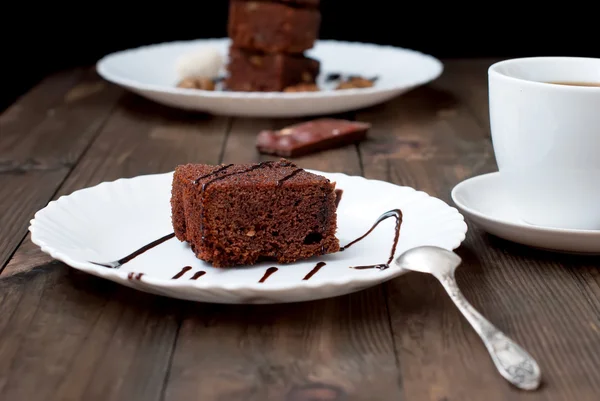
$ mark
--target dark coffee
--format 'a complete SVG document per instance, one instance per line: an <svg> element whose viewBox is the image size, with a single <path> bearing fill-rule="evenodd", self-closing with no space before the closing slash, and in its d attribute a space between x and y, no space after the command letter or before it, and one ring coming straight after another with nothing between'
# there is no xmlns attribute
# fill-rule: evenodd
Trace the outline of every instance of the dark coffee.
<svg viewBox="0 0 600 401"><path fill-rule="evenodd" d="M575 86L588 87L600 87L600 83L596 82L547 82L549 83L557 85Z"/></svg>

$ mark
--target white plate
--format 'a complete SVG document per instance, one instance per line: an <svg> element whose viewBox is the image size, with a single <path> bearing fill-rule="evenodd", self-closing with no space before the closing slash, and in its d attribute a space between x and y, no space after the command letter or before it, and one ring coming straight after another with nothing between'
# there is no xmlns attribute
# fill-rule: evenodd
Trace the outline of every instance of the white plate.
<svg viewBox="0 0 600 401"><path fill-rule="evenodd" d="M170 216L170 197L172 173L157 175L150 175L104 183L63 196L37 212L30 226L32 241L53 257L77 269L147 292L189 300L223 303L273 303L311 300L351 293L380 283L404 273L398 268L359 270L350 267L388 262L393 242L395 222L393 218L386 219L364 240L341 252L287 265L275 265L280 269L263 282L258 283L272 263L264 263L249 267L229 268L214 268L194 256L188 245L173 238L146 252L115 270L89 263L114 261L173 231ZM396 256L408 249L421 245L436 245L449 250L457 248L464 239L467 228L461 213L440 200L410 188L338 173L315 172L333 180L344 192L338 211L338 237L343 246L366 232L381 214L392 209L401 208L404 214ZM309 280L302 280L319 262L327 263ZM171 279L186 266L193 267L179 279ZM189 280L197 271L206 271L205 275L196 280ZM145 273L140 279L136 279L138 273Z"/></svg>
<svg viewBox="0 0 600 401"><path fill-rule="evenodd" d="M509 195L504 187L499 173L495 172L467 179L456 186L452 191L452 199L459 209L467 216L489 233L508 240L526 245L549 250L572 253L595 254L600 254L600 230L576 230L545 227L528 224L519 218Z"/></svg>
<svg viewBox="0 0 600 401"><path fill-rule="evenodd" d="M176 71L176 63L179 57L204 46L214 47L226 58L230 39L205 39L201 40L157 44L114 53L104 57L97 64L97 71L105 79L164 105L222 115L264 117L288 117L309 116L344 112L374 105L388 100L418 86L436 79L443 71L443 63L431 56L407 49L367 44L320 40L307 54L321 61L322 74L319 78L319 84L324 85L325 76L331 72L360 75L367 77L379 76L373 88L341 90L324 90L319 92L301 93L208 91L176 88L178 77Z"/></svg>

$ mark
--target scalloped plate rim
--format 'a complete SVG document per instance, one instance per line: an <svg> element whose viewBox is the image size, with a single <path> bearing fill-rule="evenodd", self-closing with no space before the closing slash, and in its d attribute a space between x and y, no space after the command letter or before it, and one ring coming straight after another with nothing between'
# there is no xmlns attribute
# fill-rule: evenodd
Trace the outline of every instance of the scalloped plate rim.
<svg viewBox="0 0 600 401"><path fill-rule="evenodd" d="M200 281L163 279L145 275L139 282L158 288L181 289L205 289L240 292L247 291L268 294L278 293L282 291L301 288L308 289L324 289L328 287L346 287L350 285L370 287L389 280L408 272L402 269L392 267L377 274L367 274L360 278L348 276L341 279L329 279L325 281L307 281L279 283L275 286L262 286L258 283L236 284L209 283ZM93 190L99 187L138 179L172 175L173 171L165 173L147 174L131 177L125 177L99 183L95 185L77 190L49 202L46 206L35 213L34 218L30 220L29 230L31 234L31 241L40 248L43 252L75 269L122 284L128 281L127 276L129 272L117 269L110 269L98 266L91 263L76 260L65 253L48 244L42 239L37 237L36 228L39 223L39 218L56 204L77 193ZM357 176L336 172L322 172L317 170L305 169L313 173L340 176L374 182L406 190L416 195L435 199L444 204L450 213L455 216L457 220L452 220L456 225L454 234L456 237L448 250L457 249L465 239L468 228L463 215L458 210L440 199L411 187L398 185L385 181ZM117 277L120 281L115 280Z"/></svg>

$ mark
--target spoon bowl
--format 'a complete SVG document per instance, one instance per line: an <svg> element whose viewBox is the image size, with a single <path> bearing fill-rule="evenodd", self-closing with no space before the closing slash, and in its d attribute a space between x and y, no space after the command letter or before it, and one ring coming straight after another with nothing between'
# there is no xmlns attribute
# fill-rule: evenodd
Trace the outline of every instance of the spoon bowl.
<svg viewBox="0 0 600 401"><path fill-rule="evenodd" d="M534 390L539 387L541 380L541 372L538 364L527 352L497 328L479 313L467 300L461 292L455 279L455 270L462 262L460 257L454 253L445 249L432 246L422 246L408 250L395 259L394 263L401 268L418 272L431 274L437 278L455 304L480 337L488 351L498 371L504 378L517 387L524 390Z"/></svg>

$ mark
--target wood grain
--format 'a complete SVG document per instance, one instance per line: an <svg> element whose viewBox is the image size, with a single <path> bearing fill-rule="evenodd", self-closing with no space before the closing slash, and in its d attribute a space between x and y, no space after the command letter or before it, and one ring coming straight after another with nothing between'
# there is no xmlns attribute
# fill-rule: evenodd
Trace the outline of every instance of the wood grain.
<svg viewBox="0 0 600 401"><path fill-rule="evenodd" d="M122 91L103 82L92 70L77 70L51 76L9 108L0 117L0 199L0 228L0 271L26 234L29 221L35 212L44 206L53 195L96 135L99 129L110 114Z"/></svg>
<svg viewBox="0 0 600 401"><path fill-rule="evenodd" d="M255 134L262 128L280 128L297 120L230 119L183 112L160 106L105 84L87 69L52 76L0 116L0 225L0 266L7 266L0 274L0 400L98 400L322 400L446 400L595 400L600 391L600 259L542 252L485 234L470 222L467 240L458 251L464 262L458 273L459 283L468 299L488 318L538 358L545 378L542 389L529 394L512 389L496 372L482 344L435 280L415 272L359 293L318 301L279 305L220 305L185 302L146 294L72 270L44 254L26 238L7 263L25 233L30 216L52 198L108 180L169 171L182 162L251 162L274 158L259 155L254 148ZM495 60L452 60L439 80L383 105L344 116L374 123L369 139L359 146L349 146L293 160L302 167L365 176L412 186L450 202L450 188L465 178L496 170L487 118L487 67Z"/></svg>
<svg viewBox="0 0 600 401"><path fill-rule="evenodd" d="M173 345L179 328L180 312L184 307L182 302L146 294L80 273L57 262L49 262L24 273L21 261L48 260L29 241L17 251L0 286L0 400L161 400L164 381L168 373ZM166 172L174 168L176 164L189 161L216 163L229 125L228 119L183 113L158 106L133 95L126 95L85 155L61 187L56 196L108 180L142 174Z"/></svg>
<svg viewBox="0 0 600 401"><path fill-rule="evenodd" d="M451 303L439 284L432 278L414 273L398 278L388 284L391 321L407 399L443 400L514 400L518 399L561 400L592 400L598 393L598 381L592 378L600 365L599 353L591 350L600 348L597 282L588 277L580 279L573 277L583 270L589 272L597 259L580 259L570 256L560 257L492 238L471 225L466 242L458 251L464 262L458 273L459 283L468 299L489 319L532 353L540 362L544 376L542 390L531 394L516 391L497 374L481 341ZM445 74L434 84L419 89L383 106L360 113L357 117L377 124L370 142L360 147L367 177L383 179L420 189L449 202L451 188L463 179L496 169L483 110L487 108L487 63L447 62Z"/></svg>

